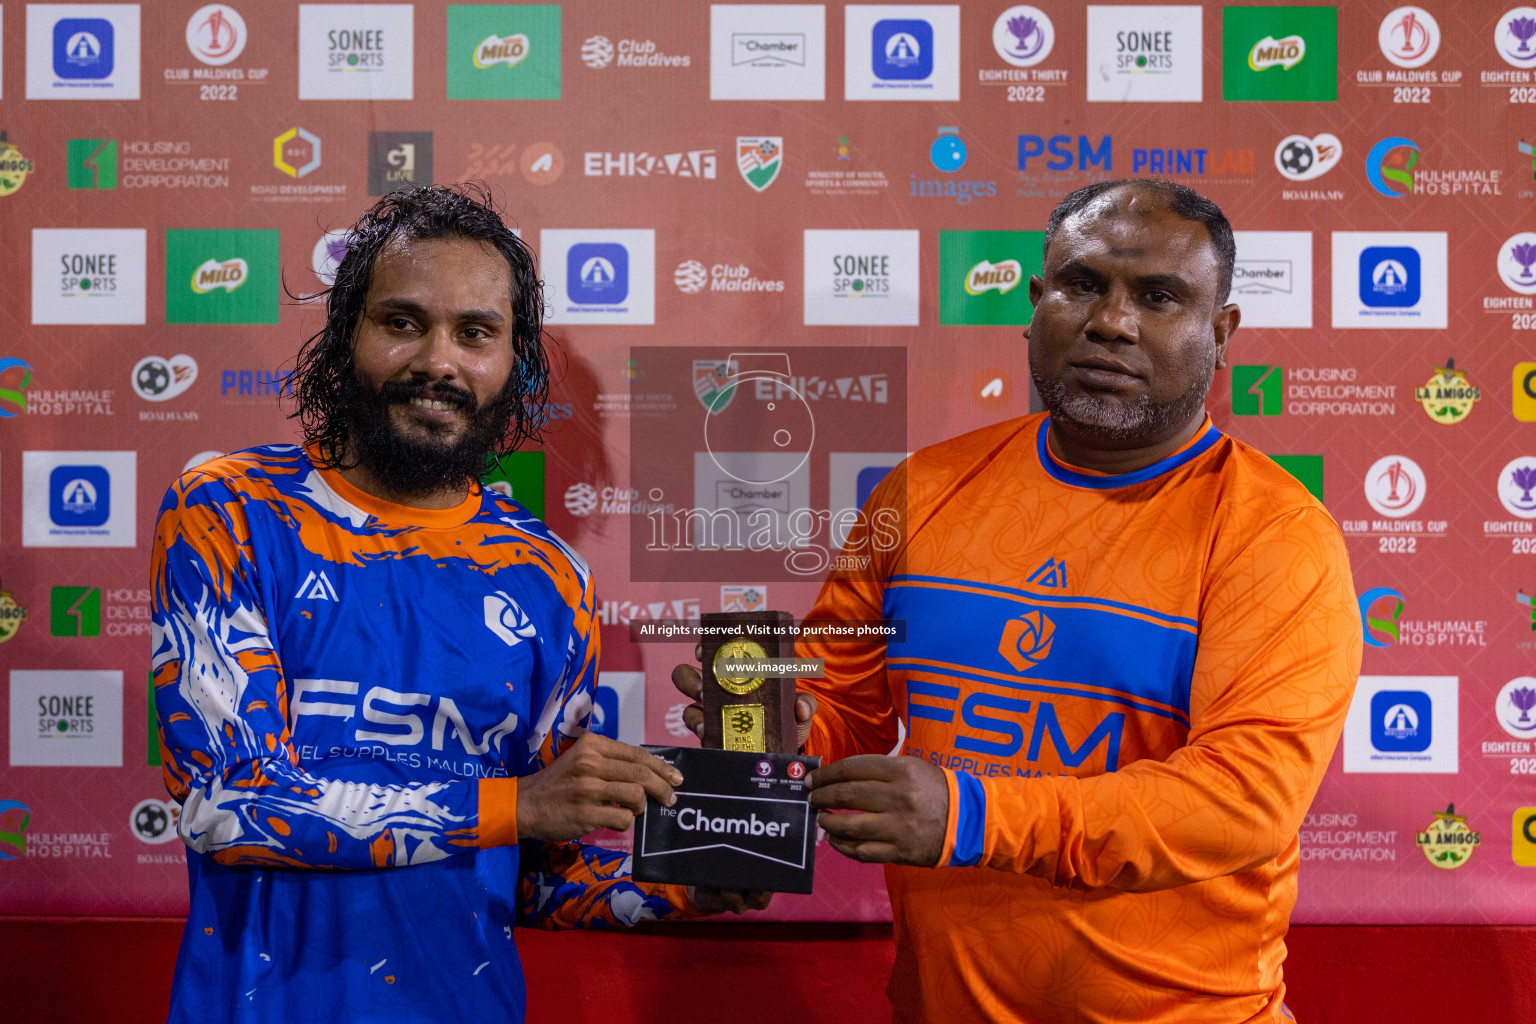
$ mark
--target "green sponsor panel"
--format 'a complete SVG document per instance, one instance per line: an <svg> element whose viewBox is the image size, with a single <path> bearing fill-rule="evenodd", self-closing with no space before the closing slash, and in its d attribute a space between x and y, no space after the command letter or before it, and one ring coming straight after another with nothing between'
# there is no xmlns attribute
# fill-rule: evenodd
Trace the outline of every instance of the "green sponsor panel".
<svg viewBox="0 0 1536 1024"><path fill-rule="evenodd" d="M561 7L557 5L449 5L447 16L447 96L451 99L559 99L561 94Z"/></svg>
<svg viewBox="0 0 1536 1024"><path fill-rule="evenodd" d="M1283 370L1280 366L1258 365L1235 365L1232 370L1231 385L1231 404L1233 414L1241 416L1280 416L1283 406Z"/></svg>
<svg viewBox="0 0 1536 1024"><path fill-rule="evenodd" d="M101 592L97 587L55 586L50 591L50 634L57 637L88 637L99 636L101 631Z"/></svg>
<svg viewBox="0 0 1536 1024"><path fill-rule="evenodd" d="M1222 97L1229 101L1337 101L1337 7L1224 7L1223 12L1222 45Z"/></svg>
<svg viewBox="0 0 1536 1024"><path fill-rule="evenodd" d="M118 148L116 140L90 139L69 139L67 143L67 165L66 182L69 189L108 190L117 188L118 170Z"/></svg>
<svg viewBox="0 0 1536 1024"><path fill-rule="evenodd" d="M489 470L482 478L483 484L510 496L540 520L544 520L545 506L545 453L541 451L511 452L493 460Z"/></svg>
<svg viewBox="0 0 1536 1024"><path fill-rule="evenodd" d="M1305 486L1308 491L1321 502L1324 501L1324 457L1320 455L1269 455L1271 459L1290 473Z"/></svg>
<svg viewBox="0 0 1536 1024"><path fill-rule="evenodd" d="M944 325L1025 325L1029 323L1033 308L1028 295L1028 278L1041 272L1043 257L1043 231L941 231L939 269L940 323Z"/></svg>
<svg viewBox="0 0 1536 1024"><path fill-rule="evenodd" d="M167 230L166 235L166 323L173 324L259 323L277 324L279 311L279 232L275 230Z"/></svg>
<svg viewBox="0 0 1536 1024"><path fill-rule="evenodd" d="M153 672L148 673L147 702L147 765L151 767L161 767L161 761L157 721L157 712Z"/></svg>

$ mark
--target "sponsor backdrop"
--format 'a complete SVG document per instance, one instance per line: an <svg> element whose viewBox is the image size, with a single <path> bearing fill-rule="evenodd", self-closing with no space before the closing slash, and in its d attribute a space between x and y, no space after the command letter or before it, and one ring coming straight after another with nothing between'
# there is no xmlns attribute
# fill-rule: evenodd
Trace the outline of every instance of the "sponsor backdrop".
<svg viewBox="0 0 1536 1024"><path fill-rule="evenodd" d="M10 283L0 302L0 716L0 908L29 913L165 914L185 909L184 860L159 777L149 685L148 559L157 504L177 473L217 454L296 437L283 402L295 351L322 319L315 301L345 249L344 228L381 193L418 182L487 181L541 261L558 374L541 447L506 461L489 479L544 517L593 563L605 654L595 727L629 741L687 742L669 672L690 646L632 641L630 624L728 609L808 609L817 576L646 572L633 558L637 523L662 501L631 479L632 455L673 416L792 394L821 421L864 424L813 446L781 488L745 496L722 477L696 477L693 493L741 509L854 508L905 451L1031 409L1022 327L1047 212L1070 189L1107 177L1159 176L1190 184L1222 204L1239 232L1234 296L1245 316L1209 404L1219 425L1275 457L1326 502L1348 537L1368 648L1342 746L1301 833L1301 922L1536 923L1536 901L1517 897L1536 877L1536 290L1536 9L1489 2L1318 6L906 4L294 4L22 4L0 7L0 252ZM816 893L774 901L783 918L875 920L889 915L878 870L853 865L820 845ZM738 353L776 353L771 385L733 383ZM304 579L296 599L334 600L332 580ZM705 474L704 444L664 454ZM419 607L416 629L456 628Z"/></svg>

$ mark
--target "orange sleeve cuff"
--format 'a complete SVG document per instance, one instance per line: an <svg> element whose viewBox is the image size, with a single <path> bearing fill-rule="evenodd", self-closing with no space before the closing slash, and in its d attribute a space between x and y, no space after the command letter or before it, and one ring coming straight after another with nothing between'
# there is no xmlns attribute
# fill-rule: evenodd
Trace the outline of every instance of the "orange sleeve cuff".
<svg viewBox="0 0 1536 1024"><path fill-rule="evenodd" d="M949 866L955 848L960 800L958 789L958 781L955 771L943 769L947 790L948 800L944 842L938 859L935 866Z"/></svg>
<svg viewBox="0 0 1536 1024"><path fill-rule="evenodd" d="M479 819L478 846L483 849L492 847L516 845L518 841L517 808L517 788L519 780L515 777L501 778L481 778L478 783Z"/></svg>

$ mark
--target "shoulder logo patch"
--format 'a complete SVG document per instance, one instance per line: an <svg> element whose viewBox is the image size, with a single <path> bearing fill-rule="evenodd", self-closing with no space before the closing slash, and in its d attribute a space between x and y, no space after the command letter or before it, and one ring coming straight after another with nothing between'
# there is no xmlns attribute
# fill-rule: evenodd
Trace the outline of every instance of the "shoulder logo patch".
<svg viewBox="0 0 1536 1024"><path fill-rule="evenodd" d="M536 635L537 629L517 603L506 593L498 591L484 598L484 620L486 627L509 646L515 646Z"/></svg>

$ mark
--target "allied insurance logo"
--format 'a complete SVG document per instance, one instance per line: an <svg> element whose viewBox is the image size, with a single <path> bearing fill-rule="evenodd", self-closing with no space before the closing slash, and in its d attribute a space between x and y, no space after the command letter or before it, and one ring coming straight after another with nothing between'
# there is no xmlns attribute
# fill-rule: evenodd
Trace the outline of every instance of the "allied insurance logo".
<svg viewBox="0 0 1536 1024"><path fill-rule="evenodd" d="M1444 870L1459 869L1466 864L1482 841L1482 833L1469 828L1466 816L1456 814L1454 804L1450 804L1445 811L1436 811L1433 818L1424 829L1415 833L1415 843L1434 867Z"/></svg>

